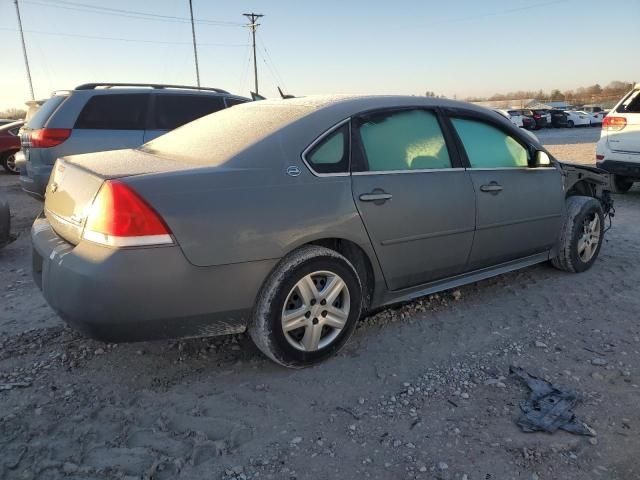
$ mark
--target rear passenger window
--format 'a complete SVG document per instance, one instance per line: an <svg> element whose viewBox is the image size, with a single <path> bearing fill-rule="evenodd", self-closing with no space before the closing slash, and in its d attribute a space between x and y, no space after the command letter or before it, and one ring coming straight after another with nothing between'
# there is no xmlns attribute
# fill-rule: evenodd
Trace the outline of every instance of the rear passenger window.
<svg viewBox="0 0 640 480"><path fill-rule="evenodd" d="M479 121L453 118L452 122L462 142L472 168L495 168L528 167L528 152L518 141L502 131L490 125Z"/></svg>
<svg viewBox="0 0 640 480"><path fill-rule="evenodd" d="M349 171L349 124L347 123L336 129L317 143L310 151L305 154L305 159L313 170L317 173L325 174L330 173L343 173Z"/></svg>
<svg viewBox="0 0 640 480"><path fill-rule="evenodd" d="M224 97L211 95L189 95L185 94L179 95L164 94L155 96L155 114L153 129L171 130L204 116L216 112L225 108Z"/></svg>
<svg viewBox="0 0 640 480"><path fill-rule="evenodd" d="M411 111L382 112L365 117L359 131L369 171L397 171L423 169L436 169L451 168L449 153L436 115L432 112L421 110L409 110Z"/></svg>
<svg viewBox="0 0 640 480"><path fill-rule="evenodd" d="M147 107L149 98L149 94L114 94L112 95L97 95L90 98L80 114L73 128L82 129L138 130L144 130L147 112Z"/></svg>

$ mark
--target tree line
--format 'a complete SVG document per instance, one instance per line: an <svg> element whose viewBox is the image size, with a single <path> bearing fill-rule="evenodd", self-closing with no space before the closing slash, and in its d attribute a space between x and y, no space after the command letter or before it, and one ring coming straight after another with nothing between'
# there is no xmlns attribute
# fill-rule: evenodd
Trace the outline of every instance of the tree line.
<svg viewBox="0 0 640 480"><path fill-rule="evenodd" d="M537 90L522 90L505 93L497 93L489 97L467 97L465 101L488 101L511 100L518 100L534 98L543 101L564 101L571 104L582 104L595 103L611 99L616 100L620 98L626 93L633 88L633 83L615 80L603 87L599 84L562 91L559 89L553 89L549 91Z"/></svg>

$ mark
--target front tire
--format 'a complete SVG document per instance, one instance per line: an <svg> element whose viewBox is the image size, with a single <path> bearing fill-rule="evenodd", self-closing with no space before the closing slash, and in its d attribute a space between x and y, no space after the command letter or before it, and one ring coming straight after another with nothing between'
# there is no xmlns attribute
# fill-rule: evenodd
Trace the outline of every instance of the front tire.
<svg viewBox="0 0 640 480"><path fill-rule="evenodd" d="M571 120L569 120L567 124L568 128L573 128L574 126L574 122Z"/></svg>
<svg viewBox="0 0 640 480"><path fill-rule="evenodd" d="M598 256L604 236L604 214L600 202L592 197L578 196L571 196L566 201L565 212L557 246L557 256L551 261L554 267L568 272L577 273L585 271L591 267Z"/></svg>
<svg viewBox="0 0 640 480"><path fill-rule="evenodd" d="M320 246L310 245L296 250L281 260L267 279L258 296L249 330L251 337L258 348L267 356L285 367L302 368L321 362L339 351L351 336L360 317L362 308L362 286L356 269L346 258L337 252Z"/></svg>

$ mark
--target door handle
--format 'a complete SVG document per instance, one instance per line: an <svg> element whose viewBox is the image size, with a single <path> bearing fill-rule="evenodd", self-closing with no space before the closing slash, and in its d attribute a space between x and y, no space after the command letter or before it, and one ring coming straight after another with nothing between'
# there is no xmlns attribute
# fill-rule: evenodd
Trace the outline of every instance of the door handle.
<svg viewBox="0 0 640 480"><path fill-rule="evenodd" d="M495 182L490 183L490 184L481 186L480 189L483 192L487 192L491 193L496 194L503 190L503 187Z"/></svg>
<svg viewBox="0 0 640 480"><path fill-rule="evenodd" d="M383 203L388 200L392 199L392 195L387 193L381 192L380 193L376 192L371 192L373 193L361 194L359 197L360 200L366 202L372 202Z"/></svg>

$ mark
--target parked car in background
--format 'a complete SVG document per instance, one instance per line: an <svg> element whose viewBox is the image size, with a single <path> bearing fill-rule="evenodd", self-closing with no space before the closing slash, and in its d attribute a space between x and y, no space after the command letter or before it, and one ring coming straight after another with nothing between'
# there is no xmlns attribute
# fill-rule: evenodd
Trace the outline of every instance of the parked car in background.
<svg viewBox="0 0 640 480"><path fill-rule="evenodd" d="M495 109L495 111L499 113L512 122L515 126L519 127L523 127L523 122L522 118L524 118L516 111L510 111L499 109Z"/></svg>
<svg viewBox="0 0 640 480"><path fill-rule="evenodd" d="M591 112L593 113L585 112L589 114L590 120L590 125L595 127L597 126L601 126L606 115L606 112L603 111L599 112Z"/></svg>
<svg viewBox="0 0 640 480"><path fill-rule="evenodd" d="M567 127L571 128L579 126L591 126L591 118L589 114L585 112L569 110L565 112L567 116Z"/></svg>
<svg viewBox="0 0 640 480"><path fill-rule="evenodd" d="M636 84L635 88L621 99L619 103L606 115L602 126L601 137L596 146L596 158L597 166L613 174L615 188L618 193L625 193L631 188L634 182L640 181L640 84Z"/></svg>
<svg viewBox="0 0 640 480"><path fill-rule="evenodd" d="M136 147L184 124L203 116L251 100L214 88L147 84L113 84L94 83L77 86L74 90L58 92L43 105L37 111L21 131L21 143L25 158L25 168L21 169L20 183L24 191L38 198L42 198L54 163L57 158L66 155Z"/></svg>
<svg viewBox="0 0 640 480"><path fill-rule="evenodd" d="M95 337L111 341L225 334L248 330L256 345L272 360L292 368L314 364L337 352L351 336L361 313L549 260L558 268L572 272L586 271L595 262L604 239L605 216L611 206L606 189L610 175L590 167L557 163L535 138L489 109L447 99L389 96L343 97L330 96L251 102L198 120L135 149L70 156L58 159L47 190L44 213L32 226L34 278L50 305L70 324Z"/></svg>
<svg viewBox="0 0 640 480"><path fill-rule="evenodd" d="M548 122L547 115L545 111L541 110L521 109L514 110L518 112L523 116L528 117L532 119L534 123L533 129L537 130L546 127Z"/></svg>
<svg viewBox="0 0 640 480"><path fill-rule="evenodd" d="M18 135L20 128L24 125L24 121L17 121L0 126L0 163L6 171L12 174L19 174L15 161L15 155L20 149L20 139Z"/></svg>
<svg viewBox="0 0 640 480"><path fill-rule="evenodd" d="M604 112L604 108L602 106L598 105L584 105L580 110L589 113L602 113Z"/></svg>
<svg viewBox="0 0 640 480"><path fill-rule="evenodd" d="M11 233L10 208L8 201L0 192L0 248L4 247L13 240Z"/></svg>
<svg viewBox="0 0 640 480"><path fill-rule="evenodd" d="M534 118L528 116L522 115L523 128L527 130L535 130L536 128L536 122Z"/></svg>
<svg viewBox="0 0 640 480"><path fill-rule="evenodd" d="M568 116L563 110L554 109L549 111L551 118L551 123L552 127L556 128L567 127L568 125Z"/></svg>

